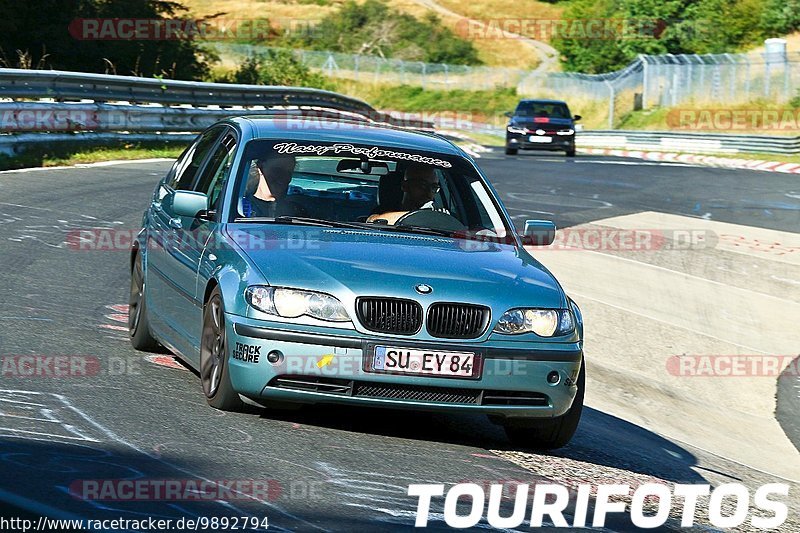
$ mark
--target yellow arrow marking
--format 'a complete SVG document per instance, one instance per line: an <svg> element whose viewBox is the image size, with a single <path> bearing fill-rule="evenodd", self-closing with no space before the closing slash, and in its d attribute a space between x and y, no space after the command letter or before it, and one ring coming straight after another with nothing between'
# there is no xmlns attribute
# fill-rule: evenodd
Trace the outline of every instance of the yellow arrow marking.
<svg viewBox="0 0 800 533"><path fill-rule="evenodd" d="M325 366L330 365L334 358L334 354L328 354L324 355L317 361L316 365L319 369Z"/></svg>

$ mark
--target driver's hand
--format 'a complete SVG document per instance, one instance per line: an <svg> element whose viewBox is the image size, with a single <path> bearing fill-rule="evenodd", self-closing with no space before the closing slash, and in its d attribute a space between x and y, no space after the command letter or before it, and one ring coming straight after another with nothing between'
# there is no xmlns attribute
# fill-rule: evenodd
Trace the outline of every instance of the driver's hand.
<svg viewBox="0 0 800 533"><path fill-rule="evenodd" d="M365 222L372 223L378 220L386 220L389 225L394 225L398 219L410 211L395 211L380 214L376 214L370 215Z"/></svg>

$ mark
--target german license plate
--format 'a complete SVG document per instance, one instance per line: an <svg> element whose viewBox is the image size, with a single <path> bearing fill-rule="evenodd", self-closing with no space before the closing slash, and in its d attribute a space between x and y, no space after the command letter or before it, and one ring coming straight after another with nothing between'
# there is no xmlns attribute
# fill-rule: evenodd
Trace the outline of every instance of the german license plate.
<svg viewBox="0 0 800 533"><path fill-rule="evenodd" d="M550 136L529 136L529 141L533 143L548 143L552 142L552 137Z"/></svg>
<svg viewBox="0 0 800 533"><path fill-rule="evenodd" d="M441 352L437 351L383 346L376 346L373 356L371 371L376 372L468 378L478 378L480 374L479 356L474 353L464 352Z"/></svg>

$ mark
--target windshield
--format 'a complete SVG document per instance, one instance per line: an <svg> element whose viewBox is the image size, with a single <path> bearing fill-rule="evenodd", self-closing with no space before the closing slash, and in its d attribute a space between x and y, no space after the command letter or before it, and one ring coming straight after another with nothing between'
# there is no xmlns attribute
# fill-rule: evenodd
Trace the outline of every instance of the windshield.
<svg viewBox="0 0 800 533"><path fill-rule="evenodd" d="M254 140L246 145L234 190L235 202L231 219L235 221L278 219L285 221L290 218L338 223L351 223L379 229L402 231L427 230L454 236L510 237L511 233L493 196L469 161L459 157L402 149L340 143L336 144L311 141L288 142L271 140Z"/></svg>
<svg viewBox="0 0 800 533"><path fill-rule="evenodd" d="M570 118L570 114L566 105L562 103L527 102L520 102L516 110L515 115L519 116L536 117L546 117L564 119Z"/></svg>

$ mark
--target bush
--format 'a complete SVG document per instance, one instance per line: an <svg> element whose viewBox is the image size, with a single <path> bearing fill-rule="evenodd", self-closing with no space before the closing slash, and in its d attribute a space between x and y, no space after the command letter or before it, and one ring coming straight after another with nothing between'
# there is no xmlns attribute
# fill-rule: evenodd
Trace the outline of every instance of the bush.
<svg viewBox="0 0 800 533"><path fill-rule="evenodd" d="M347 0L339 11L323 20L310 35L286 37L284 45L345 53L368 54L414 61L475 65L482 63L472 43L459 37L443 25L440 19L432 13L420 20L391 8L382 0L367 0L359 5L353 0Z"/></svg>
<svg viewBox="0 0 800 533"><path fill-rule="evenodd" d="M312 71L295 57L289 50L268 50L263 54L258 54L251 56L244 61L234 73L219 77L214 81L231 83L266 85L304 86L330 90L334 87L326 77L319 73Z"/></svg>

